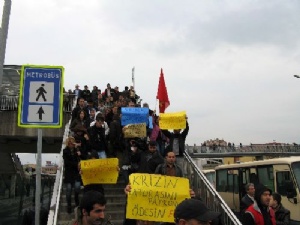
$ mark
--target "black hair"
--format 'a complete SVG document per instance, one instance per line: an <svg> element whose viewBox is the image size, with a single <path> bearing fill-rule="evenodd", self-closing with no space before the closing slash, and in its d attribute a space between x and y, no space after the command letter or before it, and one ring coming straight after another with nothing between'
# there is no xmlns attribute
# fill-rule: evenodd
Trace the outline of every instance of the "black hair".
<svg viewBox="0 0 300 225"><path fill-rule="evenodd" d="M273 199L277 201L278 205L282 204L281 203L281 195L275 192L272 194Z"/></svg>
<svg viewBox="0 0 300 225"><path fill-rule="evenodd" d="M102 114L97 114L96 118L96 122L97 121L105 122L103 121L105 120Z"/></svg>
<svg viewBox="0 0 300 225"><path fill-rule="evenodd" d="M91 209L92 211L95 204L99 204L99 205L103 206L106 204L106 200L103 194L97 191L95 191L91 190L84 193L80 203L80 210L85 209L89 216Z"/></svg>
<svg viewBox="0 0 300 225"><path fill-rule="evenodd" d="M84 114L84 118L82 119L86 119L87 115L85 110L81 109L80 109L77 114L77 119L80 119L80 115L82 111Z"/></svg>

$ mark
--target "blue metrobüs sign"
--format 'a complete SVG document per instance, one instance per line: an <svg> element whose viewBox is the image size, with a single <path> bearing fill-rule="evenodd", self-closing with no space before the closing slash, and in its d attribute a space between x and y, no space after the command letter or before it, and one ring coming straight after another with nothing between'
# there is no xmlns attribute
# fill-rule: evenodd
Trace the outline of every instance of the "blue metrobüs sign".
<svg viewBox="0 0 300 225"><path fill-rule="evenodd" d="M18 125L22 127L51 128L58 128L62 126L62 114L63 92L63 82L64 68L60 66L42 66L24 65L22 69L20 85L19 113L18 120Z"/></svg>

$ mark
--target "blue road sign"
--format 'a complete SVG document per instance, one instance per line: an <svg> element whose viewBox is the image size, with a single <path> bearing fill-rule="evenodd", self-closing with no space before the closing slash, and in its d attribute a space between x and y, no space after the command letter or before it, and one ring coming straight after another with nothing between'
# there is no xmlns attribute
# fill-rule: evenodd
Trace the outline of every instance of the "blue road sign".
<svg viewBox="0 0 300 225"><path fill-rule="evenodd" d="M22 69L20 85L20 91L18 123L19 127L46 128L58 128L62 126L62 114L63 92L63 82L64 68L60 66L44 66L24 65Z"/></svg>

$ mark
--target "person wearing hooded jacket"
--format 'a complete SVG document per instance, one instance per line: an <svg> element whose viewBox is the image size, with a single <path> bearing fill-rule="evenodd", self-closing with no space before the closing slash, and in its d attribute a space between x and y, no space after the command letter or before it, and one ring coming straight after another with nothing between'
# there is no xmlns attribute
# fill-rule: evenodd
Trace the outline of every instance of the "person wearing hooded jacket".
<svg viewBox="0 0 300 225"><path fill-rule="evenodd" d="M270 207L269 208L270 198L272 191L263 185L258 183L255 187L255 194L254 196L255 202L246 209L243 218L243 225L276 225L275 216L274 210Z"/></svg>
<svg viewBox="0 0 300 225"><path fill-rule="evenodd" d="M274 211L275 213L276 225L289 225L290 221L290 211L284 207L283 206L281 203L281 195L277 193L274 192L271 197L270 206Z"/></svg>

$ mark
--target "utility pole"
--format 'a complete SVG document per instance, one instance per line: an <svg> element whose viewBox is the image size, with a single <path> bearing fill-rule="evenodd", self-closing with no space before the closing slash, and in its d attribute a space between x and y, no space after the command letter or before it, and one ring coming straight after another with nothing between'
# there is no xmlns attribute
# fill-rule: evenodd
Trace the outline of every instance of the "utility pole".
<svg viewBox="0 0 300 225"><path fill-rule="evenodd" d="M8 33L9 21L10 14L11 10L11 6L12 2L11 0L4 0L3 13L2 17L2 21L0 33L0 93L2 93L2 89L3 73L3 67L5 59L6 46Z"/></svg>

